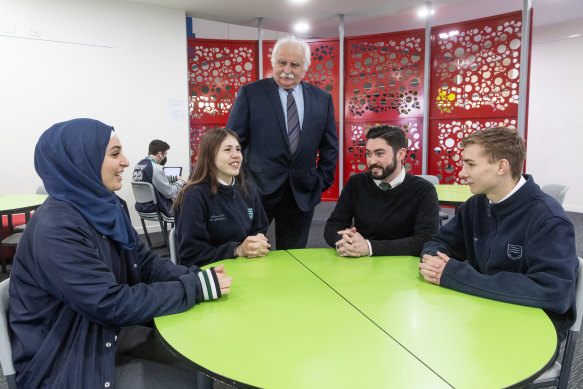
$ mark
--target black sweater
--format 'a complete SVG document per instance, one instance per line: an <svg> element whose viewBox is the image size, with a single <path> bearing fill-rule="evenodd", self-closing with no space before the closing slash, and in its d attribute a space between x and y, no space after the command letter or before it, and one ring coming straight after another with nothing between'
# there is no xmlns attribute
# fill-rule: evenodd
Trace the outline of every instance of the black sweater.
<svg viewBox="0 0 583 389"><path fill-rule="evenodd" d="M424 179L407 173L404 180L400 185L387 191L381 190L374 182L370 172L353 175L347 183L342 192L335 208L328 220L325 227L324 237L329 245L334 247L336 242L342 238L336 232L350 227L354 224L358 232L371 243L373 256L404 255L419 256L423 246L439 228L439 206L435 187Z"/></svg>

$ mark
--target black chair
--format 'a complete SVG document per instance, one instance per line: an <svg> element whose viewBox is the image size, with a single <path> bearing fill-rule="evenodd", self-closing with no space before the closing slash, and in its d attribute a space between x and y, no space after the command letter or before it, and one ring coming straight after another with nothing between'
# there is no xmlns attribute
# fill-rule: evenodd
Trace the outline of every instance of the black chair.
<svg viewBox="0 0 583 389"><path fill-rule="evenodd" d="M152 202L156 208L156 212L146 213L138 212L148 244L151 249L155 249L165 247L169 247L168 238L168 224L174 225L174 218L164 215L160 210L153 185L146 182L137 182L133 181L131 182L136 202L141 203L145 203ZM164 241L164 245L152 246L151 240L147 230L145 220L154 221L159 221L160 226Z"/></svg>
<svg viewBox="0 0 583 389"><path fill-rule="evenodd" d="M0 259L3 273L7 273L6 260L4 252L4 247L16 248L20 240L23 233L21 232L17 232L19 233L14 233L2 240L0 248Z"/></svg>

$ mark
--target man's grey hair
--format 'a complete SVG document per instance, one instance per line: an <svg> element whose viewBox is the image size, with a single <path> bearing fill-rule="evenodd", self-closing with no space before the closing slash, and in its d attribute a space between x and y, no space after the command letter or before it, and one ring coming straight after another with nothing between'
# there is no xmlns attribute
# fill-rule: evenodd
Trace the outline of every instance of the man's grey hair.
<svg viewBox="0 0 583 389"><path fill-rule="evenodd" d="M304 59L303 72L307 71L311 63L310 48L307 42L302 40L298 39L292 35L291 35L280 38L277 42L274 47L272 52L271 59L272 67L275 68L276 58L276 54L279 49L283 44L288 43L293 43L299 46L303 49L304 53Z"/></svg>

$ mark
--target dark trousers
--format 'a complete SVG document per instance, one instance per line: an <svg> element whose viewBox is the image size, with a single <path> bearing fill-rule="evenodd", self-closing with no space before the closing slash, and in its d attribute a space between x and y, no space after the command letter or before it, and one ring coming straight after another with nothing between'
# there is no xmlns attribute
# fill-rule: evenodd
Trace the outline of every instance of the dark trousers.
<svg viewBox="0 0 583 389"><path fill-rule="evenodd" d="M196 370L178 356L171 353L155 334L152 328L145 326L122 327L116 343L116 363L115 367L116 383L115 387L122 389L146 389L171 388L175 389L212 388L212 378L206 376Z"/></svg>
<svg viewBox="0 0 583 389"><path fill-rule="evenodd" d="M308 240L310 228L314 213L314 207L306 212L301 211L298 207L289 186L284 190L279 193L275 199L273 194L269 200L264 202L264 208L270 225L275 219L275 235L276 239L275 246L275 250L281 250L302 248L306 248ZM272 249L274 247L272 242Z"/></svg>

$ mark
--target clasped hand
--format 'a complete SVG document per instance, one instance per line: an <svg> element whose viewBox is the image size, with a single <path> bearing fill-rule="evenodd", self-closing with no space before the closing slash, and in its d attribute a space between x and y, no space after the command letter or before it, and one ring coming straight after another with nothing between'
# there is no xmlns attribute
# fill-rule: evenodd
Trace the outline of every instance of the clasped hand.
<svg viewBox="0 0 583 389"><path fill-rule="evenodd" d="M367 241L361 234L357 232L355 227L351 227L353 228L342 230L337 233L343 238L335 243L336 249L341 257L355 257L366 256L370 255L369 246Z"/></svg>
<svg viewBox="0 0 583 389"><path fill-rule="evenodd" d="M445 267L450 258L445 254L438 251L436 257L428 254L424 254L421 261L418 265L420 269L420 273L426 281L439 285L442 274Z"/></svg>
<svg viewBox="0 0 583 389"><path fill-rule="evenodd" d="M216 274L220 289L222 295L230 293L230 288L232 281L232 277L226 275L223 264L220 265L214 268Z"/></svg>
<svg viewBox="0 0 583 389"><path fill-rule="evenodd" d="M245 256L249 258L259 257L263 257L268 253L271 246L268 241L264 234L260 233L254 236L249 236L236 248L235 253L238 256Z"/></svg>

